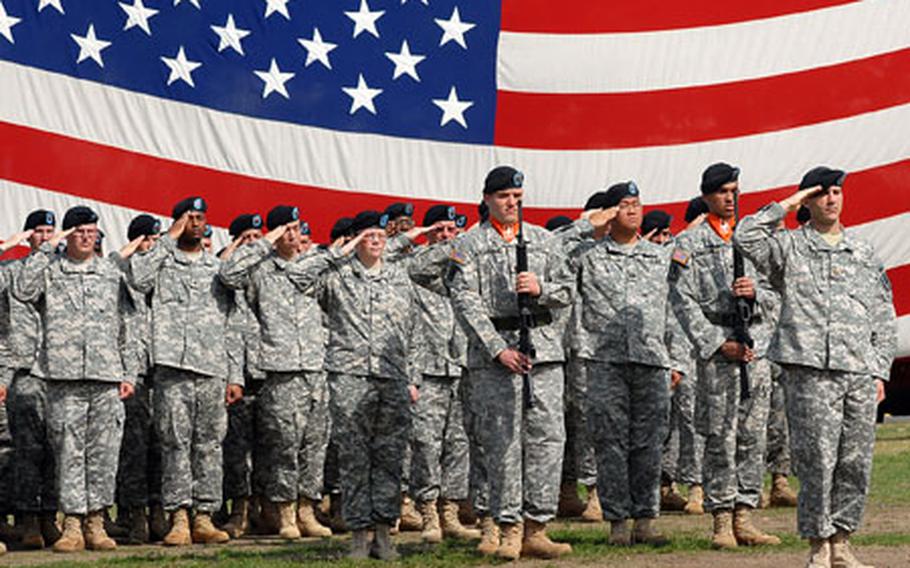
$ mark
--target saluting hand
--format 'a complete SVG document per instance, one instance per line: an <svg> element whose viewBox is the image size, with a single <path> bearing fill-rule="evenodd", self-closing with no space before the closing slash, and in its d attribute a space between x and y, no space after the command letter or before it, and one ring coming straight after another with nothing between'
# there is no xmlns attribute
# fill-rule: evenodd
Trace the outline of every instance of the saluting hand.
<svg viewBox="0 0 910 568"><path fill-rule="evenodd" d="M189 211L182 214L178 219L174 221L168 231L169 238L176 241L184 233L189 217Z"/></svg>
<svg viewBox="0 0 910 568"><path fill-rule="evenodd" d="M135 253L139 246L144 240L146 236L142 235L137 237L122 247L118 252L121 258L125 260L131 257Z"/></svg>
<svg viewBox="0 0 910 568"><path fill-rule="evenodd" d="M415 242L419 237L425 234L437 229L440 223L437 223L428 227L416 226L412 228L403 234L412 242Z"/></svg>
<svg viewBox="0 0 910 568"><path fill-rule="evenodd" d="M707 213L702 213L693 219L687 226L684 230L685 231L691 230L700 225L704 222L707 217Z"/></svg>
<svg viewBox="0 0 910 568"><path fill-rule="evenodd" d="M582 218L586 218L596 229L602 229L615 219L618 213L618 206L614 206L606 209L595 209L583 212L582 214Z"/></svg>
<svg viewBox="0 0 910 568"><path fill-rule="evenodd" d="M798 191L789 197L780 202L780 205L788 212L794 212L802 205L803 205L807 198L814 193L823 190L822 186L817 185L812 187Z"/></svg>
<svg viewBox="0 0 910 568"><path fill-rule="evenodd" d="M56 248L60 243L62 241L75 231L75 227L70 227L72 228L62 231L58 231L54 233L54 234L48 242L52 248Z"/></svg>
<svg viewBox="0 0 910 568"><path fill-rule="evenodd" d="M534 297L540 296L541 292L540 284L536 274L529 272L522 272L517 275L516 286L516 291L519 293L527 293Z"/></svg>
<svg viewBox="0 0 910 568"><path fill-rule="evenodd" d="M506 348L496 356L497 361L515 374L523 374L531 371L532 365L530 359L524 354L513 348Z"/></svg>
<svg viewBox="0 0 910 568"><path fill-rule="evenodd" d="M0 245L0 253L6 252L11 249L16 247L22 242L30 238L34 231L30 229L31 230L22 231L11 236Z"/></svg>

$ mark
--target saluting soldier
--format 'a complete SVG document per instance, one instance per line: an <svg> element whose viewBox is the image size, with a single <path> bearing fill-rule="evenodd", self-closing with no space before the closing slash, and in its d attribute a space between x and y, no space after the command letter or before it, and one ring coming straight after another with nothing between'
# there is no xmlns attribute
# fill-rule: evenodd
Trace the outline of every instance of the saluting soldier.
<svg viewBox="0 0 910 568"><path fill-rule="evenodd" d="M781 287L782 305L780 320L768 356L783 366L795 469L801 483L798 499L798 531L811 545L808 567L863 568L849 547L849 538L860 526L868 492L875 435L876 404L884 398L884 381L888 380L897 342L896 323L891 287L883 265L870 244L844 228L840 220L844 202L844 171L819 166L804 175L797 193L742 220L735 242L755 266ZM796 230L776 229L786 214L797 210L801 204L809 210L810 221Z"/></svg>
<svg viewBox="0 0 910 568"><path fill-rule="evenodd" d="M59 507L65 516L63 536L53 545L56 552L72 552L85 549L110 550L117 546L105 531L103 511L114 504L117 466L124 421L124 409L121 400L133 396L135 377L126 376L126 361L131 357L120 294L124 276L114 261L97 257L94 250L97 234L97 215L88 207L76 206L67 211L62 226L64 231L46 243L26 261L14 281L13 292L19 301L31 303L38 308L44 332L33 373L47 381L48 427L57 465ZM55 252L57 240L67 238L66 250L62 255Z"/></svg>
<svg viewBox="0 0 910 568"><path fill-rule="evenodd" d="M735 198L739 188L739 169L724 163L716 163L704 170L701 184L702 198L709 210L704 222L680 235L674 256L673 287L674 308L697 353L696 426L705 437L704 477L705 509L712 513L714 522L712 544L716 548L733 548L739 545L779 544L781 539L758 530L752 522L751 512L759 503L763 483L765 443L770 391L770 368L765 354L779 307L779 297L765 280L757 281L753 265L745 261L745 275L734 280L734 258L732 240L735 223ZM754 309L748 328L755 343L752 347L737 341L734 334L735 300L743 297ZM750 396L746 400L741 396L740 363L747 363Z"/></svg>
<svg viewBox="0 0 910 568"><path fill-rule="evenodd" d="M477 399L483 401L480 431L490 486L490 512L499 526L502 538L494 553L503 558L516 559L521 555L551 558L571 552L570 545L551 542L544 529L556 514L565 438L563 410L565 352L561 328L553 333L553 309L572 306L574 284L562 251L548 248L549 231L533 225L519 226L519 206L523 196L523 174L510 166L500 166L489 172L482 191L491 218L458 241L448 277L454 309L469 334L468 364ZM517 293L529 293L533 310L531 337L537 353L533 361L517 349L519 326ZM528 244L529 271L516 275L516 248L518 231L522 230ZM522 373L530 373L533 390L532 407L524 407ZM493 547L483 547L481 552L491 553Z"/></svg>
<svg viewBox="0 0 910 568"><path fill-rule="evenodd" d="M233 307L232 298L219 276L220 262L203 248L202 240L206 225L206 202L198 196L177 202L172 211L174 223L149 251L131 256L131 285L140 292L151 294L153 361L155 365L153 411L162 449L162 498L165 508L171 515L171 529L164 539L166 546L184 546L194 543L219 543L228 541L230 536L214 527L210 516L220 508L222 497L222 445L227 426L226 402L231 405L243 397L242 376L229 376L227 349L227 319ZM195 511L191 532L189 518L190 508Z"/></svg>

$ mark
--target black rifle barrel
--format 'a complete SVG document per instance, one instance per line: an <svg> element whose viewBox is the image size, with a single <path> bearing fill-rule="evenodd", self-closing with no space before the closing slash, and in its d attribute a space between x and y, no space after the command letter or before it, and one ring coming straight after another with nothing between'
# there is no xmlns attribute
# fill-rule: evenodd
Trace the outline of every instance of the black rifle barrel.
<svg viewBox="0 0 910 568"><path fill-rule="evenodd" d="M750 348L754 347L754 342L749 332L749 325L752 318L752 305L749 300L743 297L735 297L734 328L734 340L744 346ZM747 362L741 361L739 365L740 397L742 401L748 400L751 396ZM734 267L734 280L745 276L744 260L739 250L734 247L733 255ZM739 193L738 188L734 196L734 214L735 222L739 224Z"/></svg>
<svg viewBox="0 0 910 568"><path fill-rule="evenodd" d="M519 341L518 350L530 360L534 355L534 349L531 338L531 297L529 293L517 293L517 299L519 314ZM520 274L529 270L528 263L527 244L524 238L523 221L523 206L519 201L518 210L518 228L516 250L516 273ZM533 390L529 372L523 372L522 377L523 399L525 408L533 408Z"/></svg>

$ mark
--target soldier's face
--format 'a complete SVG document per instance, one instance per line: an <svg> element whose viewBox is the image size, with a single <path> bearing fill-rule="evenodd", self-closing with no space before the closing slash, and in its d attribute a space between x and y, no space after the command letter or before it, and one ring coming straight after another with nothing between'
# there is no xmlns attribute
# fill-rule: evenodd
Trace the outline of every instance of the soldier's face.
<svg viewBox="0 0 910 568"><path fill-rule="evenodd" d="M242 245L257 241L263 237L262 229L256 228L252 228L245 231L241 233L240 237L240 241Z"/></svg>
<svg viewBox="0 0 910 568"><path fill-rule="evenodd" d="M512 188L498 191L492 194L488 194L484 196L484 200L489 209L490 216L499 222L506 225L513 224L518 222L518 207L523 197L523 188Z"/></svg>
<svg viewBox="0 0 910 568"><path fill-rule="evenodd" d="M439 221L434 226L434 230L428 233L427 234L427 240L429 244L434 244L439 242L443 242L451 240L458 234L458 230L455 225L455 221Z"/></svg>
<svg viewBox="0 0 910 568"><path fill-rule="evenodd" d="M374 261L382 256L387 240L387 236L384 229L366 229L363 237L356 247L358 256L363 260L367 260Z"/></svg>
<svg viewBox="0 0 910 568"><path fill-rule="evenodd" d="M195 242L199 242L203 238L207 223L206 212L191 211L188 216L186 227L182 236Z"/></svg>
<svg viewBox="0 0 910 568"><path fill-rule="evenodd" d="M303 253L307 252L311 249L313 244L312 239L310 235L305 235L301 234L298 243L298 252Z"/></svg>
<svg viewBox="0 0 910 568"><path fill-rule="evenodd" d="M642 222L642 206L639 198L630 196L622 199L618 205L617 215L613 222L616 227L621 229L625 232L638 232Z"/></svg>
<svg viewBox="0 0 910 568"><path fill-rule="evenodd" d="M67 238L67 255L71 258L78 260L86 260L95 254L95 247L98 234L97 224L87 224L77 227Z"/></svg>
<svg viewBox="0 0 910 568"><path fill-rule="evenodd" d="M653 243L662 245L672 239L672 233L669 228L665 228L655 232L649 239Z"/></svg>
<svg viewBox="0 0 910 568"><path fill-rule="evenodd" d="M809 208L812 220L824 224L831 224L839 222L839 218L843 207L843 194L841 186L831 186L825 191L814 197L809 198L806 202L806 206Z"/></svg>
<svg viewBox="0 0 910 568"><path fill-rule="evenodd" d="M54 226L46 225L40 225L33 230L33 234L29 237L28 241L30 246L33 251L37 250L43 243L51 239L55 230Z"/></svg>
<svg viewBox="0 0 910 568"><path fill-rule="evenodd" d="M398 232L401 233L406 232L410 230L415 227L415 220L411 217L406 216L398 219L396 223L398 228Z"/></svg>
<svg viewBox="0 0 910 568"><path fill-rule="evenodd" d="M209 253L212 253L213 249L213 243L211 238L209 237L203 237L201 241L201 242L203 249Z"/></svg>
<svg viewBox="0 0 910 568"><path fill-rule="evenodd" d="M160 237L160 235L156 234L146 236L140 243L138 247L138 252L145 252L152 248L152 247L157 241Z"/></svg>
<svg viewBox="0 0 910 568"><path fill-rule="evenodd" d="M729 219L735 216L735 197L739 189L738 180L724 185L717 191L702 197L708 207L710 212L723 219Z"/></svg>
<svg viewBox="0 0 910 568"><path fill-rule="evenodd" d="M298 252L300 233L299 235L299 230L289 230L291 229L285 231L282 235L276 242L275 246L278 252L282 257L289 258L295 256Z"/></svg>

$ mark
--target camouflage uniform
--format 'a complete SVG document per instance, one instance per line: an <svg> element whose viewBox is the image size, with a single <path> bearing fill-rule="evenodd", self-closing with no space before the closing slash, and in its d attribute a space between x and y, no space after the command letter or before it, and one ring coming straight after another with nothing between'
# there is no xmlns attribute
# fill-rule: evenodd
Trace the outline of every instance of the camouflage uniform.
<svg viewBox="0 0 910 568"><path fill-rule="evenodd" d="M336 437L343 499L343 518L349 530L364 530L377 523L394 524L400 512L400 486L402 461L409 432L408 357L413 324L417 319L410 280L404 271L392 264L382 263L378 270L367 270L357 258L341 262L327 274L320 295L320 303L327 316L330 333L325 365L329 375L330 403L333 433Z"/></svg>
<svg viewBox="0 0 910 568"><path fill-rule="evenodd" d="M579 355L587 364L589 406L588 411L598 463L598 490L604 518L611 521L657 517L659 513L661 446L667 432L670 369L684 371L686 351L674 337L679 335L678 324L669 305L670 250L645 240L624 246L607 237L583 252L577 263L579 293L582 299L579 323L587 340L579 347Z"/></svg>
<svg viewBox="0 0 910 568"><path fill-rule="evenodd" d="M897 342L891 287L882 264L869 244L847 231L837 245L828 244L809 224L796 230L774 232L786 211L774 202L742 221L735 238L743 253L781 289L782 305L780 321L769 351L769 357L784 367L788 417L793 434L792 447L795 469L801 483L798 504L798 530L803 537L827 539L838 531L854 532L861 524L870 477L874 442L876 407L875 377L887 381Z"/></svg>
<svg viewBox="0 0 910 568"><path fill-rule="evenodd" d="M697 354L697 375L695 420L697 432L705 436L704 474L705 510L712 512L733 510L736 504L756 508L760 500L764 471L764 457L770 393L770 366L764 357L779 307L779 298L765 280L757 278L752 264L745 260L746 275L755 281L756 295L754 313L750 326L756 359L748 365L751 396L747 401L740 401L739 362L727 360L719 351L722 344L733 335L734 298L732 293L733 273L733 245L721 238L707 222L679 236L676 258L685 260L673 264L673 306Z"/></svg>
<svg viewBox="0 0 910 568"><path fill-rule="evenodd" d="M84 515L113 505L119 449L123 430L124 412L119 396L119 382L133 382L134 378L125 376L125 362L132 356L125 327L120 293L123 277L118 267L110 260L93 257L83 262L76 262L55 253L47 242L37 253L29 257L14 281L13 292L17 299L38 306L44 337L33 372L47 381L48 405L48 428L57 463L60 510L67 515Z"/></svg>
<svg viewBox="0 0 910 568"><path fill-rule="evenodd" d="M308 422L311 417L316 416L327 400L325 383L322 314L312 298L319 285L319 275L331 265L328 255L315 252L292 261L281 258L265 238L238 249L223 267L222 273L227 283L238 286L249 280L246 290L248 302L259 323L258 367L267 373L267 377L257 394L256 427L258 438L263 447L265 497L274 502L296 501L300 495L318 500L321 493L323 463L313 464L316 471L308 474L310 486L301 489L301 471L309 468L307 462L298 461L306 448L305 439L310 427ZM320 436L323 428L317 425Z"/></svg>
<svg viewBox="0 0 910 568"><path fill-rule="evenodd" d="M787 420L785 382L782 368L776 364L772 364L772 391L770 401L770 410L767 431L766 463L767 471L773 475L782 475L789 476L791 472L791 461L789 427Z"/></svg>
<svg viewBox="0 0 910 568"><path fill-rule="evenodd" d="M529 271L538 275L542 294L531 302L538 315L538 326L530 331L536 352L531 377L534 398L532 409L524 408L522 379L497 362L496 356L508 347L518 345L515 255L516 241L506 242L489 222L485 222L457 241L447 277L456 316L468 332L469 340L467 360L475 399L479 404L480 432L489 484L491 513L497 523L520 523L524 517L543 524L552 520L556 512L565 440L564 413L564 358L563 328L549 323L554 317L550 309L571 307L574 289L571 273L559 246L550 248L547 242L551 235L543 228L528 224L524 228L528 249Z"/></svg>
<svg viewBox="0 0 910 568"><path fill-rule="evenodd" d="M228 427L224 400L226 379L235 384L243 384L243 376L231 371L226 347L240 343L226 324L233 305L232 296L218 277L220 262L205 251L195 260L177 248L176 241L164 235L149 251L131 256L131 286L141 293L151 293L152 361L155 365L153 404L155 422L162 448L162 501L166 511L192 507L203 513L213 513L220 508L222 497L222 443Z"/></svg>

